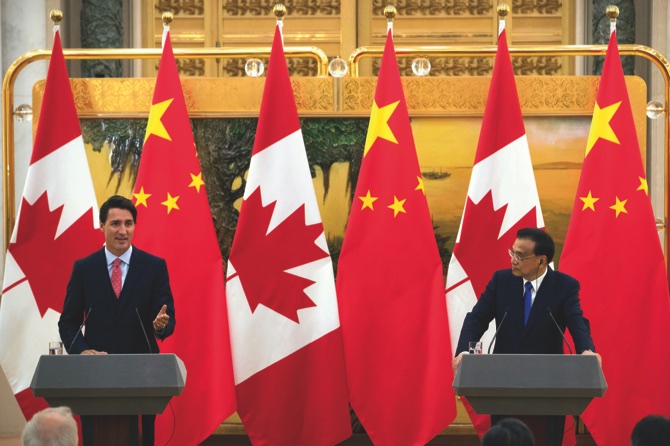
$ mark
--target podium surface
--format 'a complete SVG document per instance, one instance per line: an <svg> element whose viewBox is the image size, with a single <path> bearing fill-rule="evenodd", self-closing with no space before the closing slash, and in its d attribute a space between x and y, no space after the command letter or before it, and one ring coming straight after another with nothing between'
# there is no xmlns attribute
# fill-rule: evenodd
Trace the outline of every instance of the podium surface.
<svg viewBox="0 0 670 446"><path fill-rule="evenodd" d="M601 368L596 357L591 355L531 355L509 354L488 354L476 355L464 354L453 384L456 395L465 396L475 411L480 414L513 415L580 415L585 409L593 398L603 396L607 388L607 384Z"/></svg>
<svg viewBox="0 0 670 446"><path fill-rule="evenodd" d="M31 390L36 397L43 397L52 406L69 406L76 415L121 415L158 414L162 413L172 397L180 395L185 385L186 371L183 363L175 354L112 354L108 355L44 355L40 358L31 383Z"/></svg>

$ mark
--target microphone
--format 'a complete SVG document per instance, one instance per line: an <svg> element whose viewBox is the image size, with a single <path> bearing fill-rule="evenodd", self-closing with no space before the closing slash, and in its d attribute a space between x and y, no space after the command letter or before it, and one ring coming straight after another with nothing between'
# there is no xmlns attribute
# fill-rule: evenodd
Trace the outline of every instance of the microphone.
<svg viewBox="0 0 670 446"><path fill-rule="evenodd" d="M492 346L501 328L508 313L509 307L506 307L505 312L497 329L489 345L488 349L487 354L490 354Z"/></svg>
<svg viewBox="0 0 670 446"><path fill-rule="evenodd" d="M142 328L142 330L146 340L149 352L149 353L153 353L150 343L148 339L147 333L144 326L138 311L137 307L135 308L138 319Z"/></svg>
<svg viewBox="0 0 670 446"><path fill-rule="evenodd" d="M551 307L547 307L547 310L549 314L557 329L561 335L570 352L570 354L573 354L573 351L564 334L554 317L550 308Z"/></svg>
<svg viewBox="0 0 670 446"><path fill-rule="evenodd" d="M92 310L92 306L91 306L85 316L83 321L73 339L70 344L68 349L67 350L68 354L70 352L79 334L85 325Z"/></svg>

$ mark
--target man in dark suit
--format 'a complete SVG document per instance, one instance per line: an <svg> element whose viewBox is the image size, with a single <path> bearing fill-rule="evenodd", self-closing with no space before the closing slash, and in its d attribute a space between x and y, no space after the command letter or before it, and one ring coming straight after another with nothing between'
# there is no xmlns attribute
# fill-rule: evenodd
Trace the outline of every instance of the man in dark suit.
<svg viewBox="0 0 670 446"><path fill-rule="evenodd" d="M133 247L132 243L138 211L129 199L119 196L112 196L101 206L99 215L100 227L105 236L105 247L82 259L76 261L67 287L65 301L59 323L60 336L69 354L100 354L159 353L157 339L163 340L173 333L175 325L175 312L166 261ZM154 415L143 415L142 420L142 431L143 445L154 445ZM88 417L82 417L82 426L85 444L93 444L92 422ZM86 316L84 336L79 330ZM137 430L137 420L131 424L131 429ZM151 333L144 332L151 326Z"/></svg>
<svg viewBox="0 0 670 446"><path fill-rule="evenodd" d="M551 318L553 314L562 332L568 327L574 341L577 353L597 355L600 362L600 356L596 354L588 322L584 317L580 305L578 280L549 268L555 249L553 239L544 231L536 228L526 228L518 231L516 240L510 252L512 269L496 271L477 303L465 318L459 339L456 354L452 364L455 374L470 341L479 341L494 318L499 329L493 353L512 354L562 354L564 341ZM542 424L546 423L547 444L561 445L563 434L565 417L542 417ZM492 424L501 419L493 414ZM504 313L508 313L504 322L500 326ZM538 444L544 444L537 434ZM536 420L525 420L534 425Z"/></svg>

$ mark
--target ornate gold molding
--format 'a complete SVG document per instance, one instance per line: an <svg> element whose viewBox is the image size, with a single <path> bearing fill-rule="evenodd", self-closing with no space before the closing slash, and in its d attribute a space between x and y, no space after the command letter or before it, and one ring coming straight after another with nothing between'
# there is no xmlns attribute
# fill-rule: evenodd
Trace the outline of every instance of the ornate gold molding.
<svg viewBox="0 0 670 446"><path fill-rule="evenodd" d="M287 65L291 76L313 77L318 75L318 63L313 59L302 57L297 57L295 58L287 58ZM237 58L233 59L227 59L222 61L223 76L234 77L245 77L246 75L245 70L246 58ZM266 68L268 65L268 58L260 58Z"/></svg>
<svg viewBox="0 0 670 446"><path fill-rule="evenodd" d="M542 57L530 57L524 56L522 57L512 57L512 64L514 69L515 75L519 76L532 75L551 75L560 74L563 66L559 57L550 57L546 56Z"/></svg>
<svg viewBox="0 0 670 446"><path fill-rule="evenodd" d="M491 15L494 9L492 0L427 0L419 2L410 0L398 0L393 3L397 10L398 15L405 16L414 16L419 15L432 16L447 15L451 16L472 15L482 16L483 15ZM378 16L382 14L384 8L389 2L385 0L373 0L372 4L373 10L373 15Z"/></svg>
<svg viewBox="0 0 670 446"><path fill-rule="evenodd" d="M563 5L561 0L512 0L512 12L515 14L531 14L535 13L544 14L557 14L562 9Z"/></svg>
<svg viewBox="0 0 670 446"><path fill-rule="evenodd" d="M281 2L286 6L288 14L295 15L309 16L324 15L339 15L341 8L341 0L286 0ZM278 2L275 0L223 0L223 9L226 14L232 16L272 16L274 5Z"/></svg>
<svg viewBox="0 0 670 446"><path fill-rule="evenodd" d="M204 15L204 6L205 0L155 0L155 10L160 14L167 11L171 12L175 15L185 14L186 15Z"/></svg>

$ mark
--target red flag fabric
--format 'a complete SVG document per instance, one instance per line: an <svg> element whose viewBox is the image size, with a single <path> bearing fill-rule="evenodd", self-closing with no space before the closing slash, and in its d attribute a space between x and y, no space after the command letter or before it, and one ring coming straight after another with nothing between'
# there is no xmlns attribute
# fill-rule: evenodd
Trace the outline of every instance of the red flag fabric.
<svg viewBox="0 0 670 446"><path fill-rule="evenodd" d="M657 232L648 191L648 186L616 41L616 32L612 32L605 60L575 202L559 266L562 271L580 280L582 309L589 320L596 348L603 358L603 370L609 387L603 398L595 398L581 417L598 445L628 445L631 432L636 422L648 414L670 415L670 342L670 303L664 257Z"/></svg>
<svg viewBox="0 0 670 446"><path fill-rule="evenodd" d="M381 65L360 172L339 261L337 283L351 405L374 444L385 445L423 445L449 425L455 416L455 398L453 393L448 320L443 291L442 265L435 240L393 44L392 32L389 30Z"/></svg>
<svg viewBox="0 0 670 446"><path fill-rule="evenodd" d="M237 227L230 255L227 283L227 293L238 407L238 411L253 445L331 445L343 441L351 434L342 342L331 259L328 250L312 181L283 49L280 27L276 27L253 150Z"/></svg>
<svg viewBox="0 0 670 446"><path fill-rule="evenodd" d="M495 271L510 267L510 259L507 249L512 247L518 230L525 227L544 228L544 223L519 101L505 30L499 35L497 52L478 145L476 153L461 224L449 266L446 285L446 293L453 355L456 348L465 315L473 308ZM476 414L466 400L462 400L480 437L490 428L490 416ZM489 345L495 330L493 326L482 339L485 346Z"/></svg>
<svg viewBox="0 0 670 446"><path fill-rule="evenodd" d="M6 258L2 298L0 306L0 364L27 420L47 406L45 401L32 395L29 386L40 355L48 353L48 342L60 340L57 324L63 307L65 290L74 261L101 247L104 241L98 222L98 207L61 45L59 31L56 31L34 146L21 202Z"/></svg>
<svg viewBox="0 0 670 446"><path fill-rule="evenodd" d="M214 227L179 76L168 32L166 37L159 69L138 173L133 195L138 212L138 228L134 241L138 247L165 259L168 265L177 321L175 332L160 345L161 353L174 353L183 360L187 370L186 384L181 396L172 399L171 407L157 417L156 444L197 444L205 440L235 409L235 400L225 296L224 267Z"/></svg>

